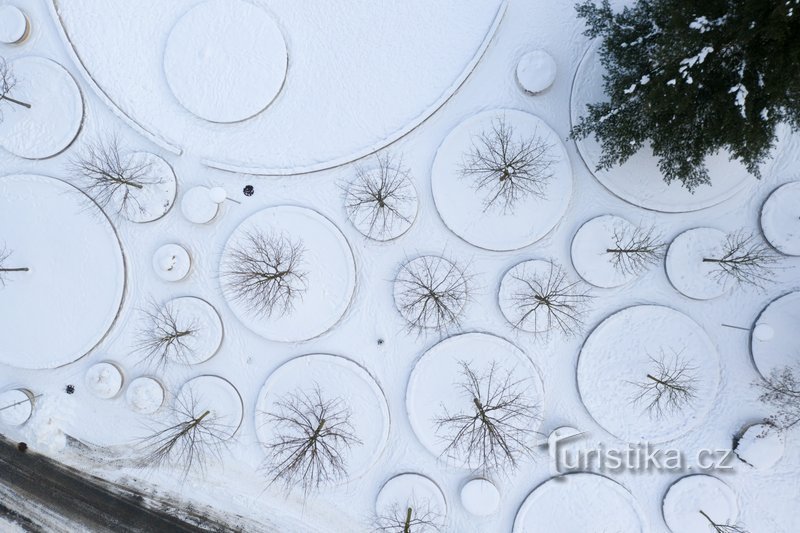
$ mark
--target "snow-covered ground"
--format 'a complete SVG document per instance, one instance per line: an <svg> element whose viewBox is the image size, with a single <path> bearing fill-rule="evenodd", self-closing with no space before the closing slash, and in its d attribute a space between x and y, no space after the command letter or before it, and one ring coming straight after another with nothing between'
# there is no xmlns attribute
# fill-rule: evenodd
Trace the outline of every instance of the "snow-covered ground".
<svg viewBox="0 0 800 533"><path fill-rule="evenodd" d="M577 427L583 445L623 448L645 436L693 457L702 449L730 450L744 429L772 414L752 383L779 364L798 363L797 337L789 319L798 313L795 293L800 289L800 256L783 255L775 279L761 290L745 286L718 292L696 265L677 265L681 240L663 260L633 276L614 277L601 250L575 251L582 239L608 241L607 229L576 236L587 222L605 214L655 226L665 246L694 228L764 233L777 249L794 255L797 245L796 185L772 192L797 178L800 135L784 135L760 182L742 174L722 156L712 164L713 187L701 187L694 196L662 182L648 153L616 170L592 173L597 146L566 140L581 104L599 97L598 65L584 58L589 45L571 2L540 0L408 2L249 2L278 27L262 42L285 45L287 65L280 85L281 53L256 57L273 70L230 81L200 28L183 64L187 12L204 1L1 0L24 10L31 32L21 44L0 44L0 54L24 76L41 71L41 82L19 88L44 103L33 115L3 104L0 146L0 194L0 247L12 252L8 264L31 269L6 275L0 289L0 401L33 397L30 420L16 406L0 419L0 433L100 477L130 483L296 531L370 531L377 510L423 495L444 515L444 532L583 531L595 524L607 531L695 531L699 490L721 520L735 520L752 531L791 533L800 530L796 499L800 460L800 429L784 433L782 456L764 468L775 449L747 432L729 469L698 480L691 470L639 472L627 469L554 477L547 449L536 445L558 426ZM456 404L457 361L468 358L485 365L495 359L514 363L535 386L530 396L540 406L539 434L530 435L533 456L509 472L476 472L441 454L432 419L443 404ZM287 491L264 474L265 444L273 438L264 416L283 395L316 387L351 403L352 425L362 443L351 449L352 476L308 494ZM560 157L547 200L532 201L535 211L484 211L481 196L452 175L475 133L465 127L499 115L521 119L548 136ZM72 163L86 145L114 135L130 153L151 153L165 160L177 179L163 217L137 224L111 211L106 218L79 190ZM277 232L304 243L304 291L288 312L273 316L254 314L232 296L222 275L232 246L252 230ZM575 335L516 330L501 309L500 282L514 267L533 259L560 265L570 283L584 279L596 286ZM412 225L387 243L367 238L348 217L344 191L356 176L356 165L372 168L374 156L350 163L385 146L407 169L419 202ZM462 267L470 290L458 324L445 334L411 329L396 307L393 284L403 264L416 257L438 255ZM136 467L141 438L170 420L170 406L192 394L232 432L216 459L184 476L177 464L145 469ZM196 360L153 367L141 355L142 310L186 297L199 298L219 314L221 329L200 317L204 353ZM681 353L699 374L697 404L660 425L628 400L637 375L662 349ZM213 91L179 80L205 58L220 68ZM520 84L542 87L553 73L552 66L527 54L542 49L556 61L553 85L534 95ZM227 91L243 91L247 101L214 103ZM474 493L495 497L479 477L498 489L496 511ZM250 41L222 33L234 50ZM762 322L772 327L771 335L749 331ZM88 447L69 446L66 434L87 443ZM694 239L684 249L690 254L705 244ZM233 63L248 68L247 49ZM108 364L118 372L98 372L97 363ZM276 175L250 175L241 170L271 171ZM529 70L537 64L548 70L536 76ZM268 83L257 95L247 87Z"/></svg>

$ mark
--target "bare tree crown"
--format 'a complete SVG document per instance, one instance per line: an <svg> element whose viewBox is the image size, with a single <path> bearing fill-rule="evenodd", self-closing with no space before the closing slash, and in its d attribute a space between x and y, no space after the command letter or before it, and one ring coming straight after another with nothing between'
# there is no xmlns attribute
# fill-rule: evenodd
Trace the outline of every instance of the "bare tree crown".
<svg viewBox="0 0 800 533"><path fill-rule="evenodd" d="M551 154L553 145L535 131L529 136L522 138L515 136L513 126L506 121L505 117L500 117L492 121L491 129L481 132L474 141L470 152L466 155L461 168L461 177L472 180L474 191L485 195L484 212L495 206L504 212L512 211L518 202L530 197L545 198L548 183L554 176L553 167L558 160Z"/></svg>
<svg viewBox="0 0 800 533"><path fill-rule="evenodd" d="M702 258L704 263L715 263L715 269L710 274L720 282L725 283L732 281L739 285L750 285L760 288L768 282L772 281L775 273L775 265L779 260L779 256L765 243L759 240L754 234L743 231L737 231L727 235L719 256Z"/></svg>
<svg viewBox="0 0 800 533"><path fill-rule="evenodd" d="M395 161L387 154L377 156L377 169L366 169L360 166L356 168L356 177L345 189L345 206L348 216L357 228L369 238L380 240L389 240L403 233L413 222L416 210L417 197L416 192L407 169L403 168L402 161Z"/></svg>
<svg viewBox="0 0 800 533"><path fill-rule="evenodd" d="M691 404L696 398L698 380L696 367L688 363L678 351L670 355L662 351L658 357L650 357L651 368L639 381L629 382L636 387L637 391L631 401L636 404L644 404L645 408L653 417L660 418L667 414L679 411Z"/></svg>
<svg viewBox="0 0 800 533"><path fill-rule="evenodd" d="M138 341L135 348L142 356L142 360L149 365L162 368L171 363L190 364L193 353L193 347L189 340L196 336L199 330L199 325L196 318L183 316L174 302L170 301L163 305L151 302L148 309L142 310L146 324L138 333Z"/></svg>
<svg viewBox="0 0 800 533"><path fill-rule="evenodd" d="M4 246L0 246L0 288L5 286L10 276L15 273L29 272L30 268L11 264L8 261L13 253Z"/></svg>
<svg viewBox="0 0 800 533"><path fill-rule="evenodd" d="M792 428L800 422L800 380L792 367L786 367L773 369L769 377L754 383L761 390L760 401L772 407L776 411L766 420L770 423L782 430L787 430Z"/></svg>
<svg viewBox="0 0 800 533"><path fill-rule="evenodd" d="M186 393L179 394L171 408L170 414L171 422L140 441L144 454L139 462L144 466L159 466L168 464L181 468L185 476L195 467L204 470L212 460L221 461L221 454L230 435L231 429L209 405L202 405L194 391L190 390Z"/></svg>
<svg viewBox="0 0 800 533"><path fill-rule="evenodd" d="M503 371L493 361L485 372L480 373L474 370L472 363L462 361L460 380L458 384L463 404L459 410L452 412L443 407L443 413L434 419L438 434L447 444L442 454L462 464L482 470L499 470L509 467L515 469L520 459L533 453L535 428L541 417L541 407L526 394L530 387L527 379L515 379L513 370Z"/></svg>
<svg viewBox="0 0 800 533"><path fill-rule="evenodd" d="M404 505L395 504L375 517L373 532L378 533L438 533L443 526L443 516L433 508L427 500L418 501L413 497Z"/></svg>
<svg viewBox="0 0 800 533"><path fill-rule="evenodd" d="M17 80L10 65L6 61L4 58L0 58L0 103L6 102L18 106L29 109L31 108L31 104L26 102L21 101L10 96L17 84ZM2 113L0 113L0 122L2 119Z"/></svg>
<svg viewBox="0 0 800 533"><path fill-rule="evenodd" d="M404 264L396 277L394 291L396 307L412 329L425 330L444 331L451 326L457 326L470 295L470 289L467 275L457 264L439 256L421 256Z"/></svg>
<svg viewBox="0 0 800 533"><path fill-rule="evenodd" d="M87 144L81 154L71 162L72 171L79 182L84 184L84 191L104 210L112 210L118 215L129 216L146 211L146 207L140 202L140 191L146 187L161 183L163 178L152 174L152 165L150 161L138 160L122 150L117 137L113 136L106 140L99 139Z"/></svg>
<svg viewBox="0 0 800 533"><path fill-rule="evenodd" d="M706 512L701 509L699 512L706 520L709 524L710 530L716 533L748 533L748 531L742 526L735 524L719 523L712 519Z"/></svg>
<svg viewBox="0 0 800 533"><path fill-rule="evenodd" d="M293 239L282 233L266 233L256 229L245 234L229 251L221 275L224 286L234 300L243 304L252 312L267 317L282 316L291 311L297 298L301 298L307 288L307 274L304 268L304 259L305 249L301 240Z"/></svg>
<svg viewBox="0 0 800 533"><path fill-rule="evenodd" d="M661 260L664 254L665 245L658 234L654 226L646 227L625 225L614 229L614 246L606 249L606 253L611 254L611 262L617 271L624 274L635 275L640 273Z"/></svg>
<svg viewBox="0 0 800 533"><path fill-rule="evenodd" d="M565 335L575 335L581 330L586 307L591 298L588 287L580 281L570 281L562 267L549 261L547 271L528 267L525 263L512 270L509 274L515 283L511 298L508 320L518 329L534 332L548 332L559 329Z"/></svg>
<svg viewBox="0 0 800 533"><path fill-rule="evenodd" d="M363 444L355 434L351 421L351 411L342 398L327 399L317 385L311 392L297 391L289 394L286 399L277 402L274 411L266 413L266 422L274 427L275 435L272 441L263 444L269 456L265 468L273 484L279 480L288 488L300 486L306 494L327 484L347 478L347 454L352 447Z"/></svg>

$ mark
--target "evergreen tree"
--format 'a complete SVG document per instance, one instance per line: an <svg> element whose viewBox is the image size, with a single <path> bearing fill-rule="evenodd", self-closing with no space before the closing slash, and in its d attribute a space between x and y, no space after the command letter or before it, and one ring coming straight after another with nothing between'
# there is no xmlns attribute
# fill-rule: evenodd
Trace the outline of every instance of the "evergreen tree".
<svg viewBox="0 0 800 533"><path fill-rule="evenodd" d="M613 12L608 0L598 4L586 0L575 7L587 24L586 36L603 39L599 50L601 62L607 71L604 88L609 102L589 105L586 114L572 130L571 137L578 139L594 134L602 145L603 153L598 166L604 169L623 163L649 141L666 182L678 180L692 192L698 185L709 183L708 171L704 163L706 157L724 149L745 165L751 174L760 177L759 166L769 155L776 140L776 125L786 121L794 131L800 127L800 13L800 0L641 0L617 13Z"/></svg>

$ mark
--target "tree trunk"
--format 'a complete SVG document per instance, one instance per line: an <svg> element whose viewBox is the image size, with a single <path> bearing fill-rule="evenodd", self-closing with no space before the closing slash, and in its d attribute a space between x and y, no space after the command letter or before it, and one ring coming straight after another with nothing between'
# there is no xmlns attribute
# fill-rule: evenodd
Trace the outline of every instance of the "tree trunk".
<svg viewBox="0 0 800 533"><path fill-rule="evenodd" d="M22 106L29 109L31 108L31 104L26 103L12 98L8 96L1 96L0 100L6 100L17 105Z"/></svg>

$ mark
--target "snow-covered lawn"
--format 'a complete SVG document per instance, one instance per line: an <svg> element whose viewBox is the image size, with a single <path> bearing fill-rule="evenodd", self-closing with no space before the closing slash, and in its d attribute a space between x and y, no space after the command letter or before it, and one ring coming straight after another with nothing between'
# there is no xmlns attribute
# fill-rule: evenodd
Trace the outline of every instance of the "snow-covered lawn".
<svg viewBox="0 0 800 533"><path fill-rule="evenodd" d="M710 163L713 186L700 186L695 194L663 182L651 155L643 152L618 169L596 171L598 144L566 140L585 103L601 98L601 68L570 2L534 0L276 2L271 0L10 0L30 21L29 33L20 44L0 44L0 53L17 76L17 97L31 99L32 109L0 101L0 360L0 433L87 472L296 531L354 532L416 519L420 531L488 532L579 531L707 531L710 519L777 533L799 532L800 428L777 433L761 422L774 413L754 383L788 365L800 369L797 181L800 135L783 134L760 182L721 154ZM577 428L569 449L621 449L645 440L694 458L700 449L731 451L726 470L589 470L556 477L545 442L556 428ZM713 262L734 235L769 251L771 279L739 284ZM102 145L118 169L137 170L131 182L85 180L86 155ZM164 456L153 455L153 444L182 428L200 444L187 472L186 441ZM10 41L26 30L17 16L1 5L0 40ZM497 146L525 156L508 165L501 181L479 165L502 162ZM295 442L331 444L334 453L305 456ZM490 437L492 426L514 438L506 448ZM458 435L490 440L493 453ZM307 466L315 475L298 484L293 476Z"/></svg>

